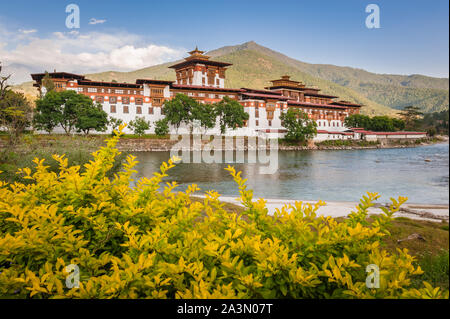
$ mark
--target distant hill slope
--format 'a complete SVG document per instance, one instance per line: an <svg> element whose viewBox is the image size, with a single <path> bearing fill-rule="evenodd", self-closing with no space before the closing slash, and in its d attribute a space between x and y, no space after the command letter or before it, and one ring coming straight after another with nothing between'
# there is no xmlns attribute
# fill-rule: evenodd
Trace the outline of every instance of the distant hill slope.
<svg viewBox="0 0 450 319"><path fill-rule="evenodd" d="M227 46L207 53L214 57L218 57L237 52L249 50L255 51L271 57L283 63L310 75L314 77L333 82L342 86L350 88L358 92L368 99L376 103L396 109L401 109L405 106L410 105L414 105L419 106L424 112L433 112L449 109L449 78L435 78L416 74L410 75L376 74L360 69L323 64L312 64L306 63L296 60L251 41L238 46Z"/></svg>
<svg viewBox="0 0 450 319"><path fill-rule="evenodd" d="M427 112L444 110L449 108L448 79L433 78L420 75L405 76L401 75L377 74L354 68L320 64L309 64L293 59L282 54L252 42L248 42L237 46L228 46L206 53L217 60L234 64L227 70L226 87L243 87L262 88L269 85L269 81L278 78L282 75L287 74L291 75L293 79L302 81L308 85L317 86L325 93L338 96L343 99L363 104L362 112L369 115L382 114L392 115L406 105L417 105ZM167 67L178 61L174 61L130 72L119 72L111 71L86 75L89 79L108 81L115 80L119 82L133 82L138 78L143 78L175 80L175 72ZM29 82L16 87L32 95L34 90Z"/></svg>

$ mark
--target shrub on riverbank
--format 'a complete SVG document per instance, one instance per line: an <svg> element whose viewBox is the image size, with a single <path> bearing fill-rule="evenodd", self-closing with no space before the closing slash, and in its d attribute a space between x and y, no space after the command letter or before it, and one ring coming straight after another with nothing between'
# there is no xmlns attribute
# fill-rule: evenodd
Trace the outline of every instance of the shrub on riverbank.
<svg viewBox="0 0 450 319"><path fill-rule="evenodd" d="M104 136L91 136L87 137L83 136L49 135L36 135L28 134L23 135L19 143L13 147L4 147L0 149L0 171L4 171L0 176L2 180L11 183L18 182L27 184L29 181L25 180L20 174L17 174L18 169L28 167L34 167L33 159L37 157L45 160L49 167L49 171L55 172L59 172L59 164L52 159L53 154L66 154L70 166L78 165L82 166L93 159L92 152L99 148L103 143ZM120 154L117 159L114 166L110 172L110 176L121 168L121 162L125 159L125 154Z"/></svg>
<svg viewBox="0 0 450 319"><path fill-rule="evenodd" d="M264 200L252 201L252 192L246 189L245 180L231 167L227 167L239 187L244 210L240 215L225 211L217 193L210 190L203 201L192 200L190 195L199 189L193 184L184 192L175 192L176 182L168 183L161 189L162 180L174 165L172 160L161 165L161 171L152 177L140 180L135 188L128 187L136 160L129 154L123 171L107 178L118 152L116 147L119 137L108 139L107 145L95 153L94 160L85 165L85 171L80 174L80 167L70 167L65 156L53 156L59 167L59 173L49 172L44 161L35 159L36 171L24 168L21 172L30 185L0 183L0 295L28 298L321 298L448 298L448 293L433 287L427 283L419 289L410 289L411 278L422 273L420 267L414 266L414 259L405 249L391 255L379 247L380 239L387 235L392 215L407 198L392 199L392 205L381 214L367 221L367 210L378 195L369 193L348 219L341 222L329 217L316 217L316 211L323 202L313 206L299 203L284 208L273 216L268 216ZM66 289L67 269L68 264L78 265L80 272L79 288ZM366 268L375 265L380 269L379 288L366 288Z"/></svg>

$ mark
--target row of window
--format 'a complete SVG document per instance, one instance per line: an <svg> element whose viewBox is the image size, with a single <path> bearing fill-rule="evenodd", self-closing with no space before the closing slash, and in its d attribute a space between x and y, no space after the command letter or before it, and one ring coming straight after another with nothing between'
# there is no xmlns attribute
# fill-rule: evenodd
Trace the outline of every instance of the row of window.
<svg viewBox="0 0 450 319"><path fill-rule="evenodd" d="M130 109L128 105L123 105L122 108L122 113L124 114L128 114L130 113ZM110 105L110 113L117 113L117 106L115 105ZM143 110L144 109L140 106L137 106L136 109L136 114L142 114ZM154 113L154 108L152 107L148 107L148 114L153 115ZM161 112L163 115L163 111L161 108Z"/></svg>
<svg viewBox="0 0 450 319"><path fill-rule="evenodd" d="M316 98L310 97L310 103L321 104L327 104L328 100L327 102L327 99L323 98Z"/></svg>
<svg viewBox="0 0 450 319"><path fill-rule="evenodd" d="M326 127L328 126L333 127L342 127L342 123L341 122L337 122L333 121L332 124L333 125L328 125L328 121L322 122L324 121L318 121L318 127L323 127L321 126Z"/></svg>
<svg viewBox="0 0 450 319"><path fill-rule="evenodd" d="M110 104L116 104L118 100L116 96L110 96L108 100ZM105 99L104 96L96 96L95 99L96 102L100 103L104 103ZM133 102L137 105L143 105L143 98L135 98ZM122 97L121 101L123 105L124 104L130 104L130 97Z"/></svg>
<svg viewBox="0 0 450 319"><path fill-rule="evenodd" d="M228 96L230 98L236 98L236 96L235 95L217 94L195 93L197 92L181 92L181 93L191 97L201 97L215 99L222 99L226 96ZM172 97L176 95L178 93L176 92L171 92L171 95Z"/></svg>
<svg viewBox="0 0 450 319"><path fill-rule="evenodd" d="M141 90L132 90L116 89L104 88L84 87L80 87L76 88L77 92L94 93L105 93L120 94L139 95L143 95L143 91Z"/></svg>
<svg viewBox="0 0 450 319"><path fill-rule="evenodd" d="M341 137L341 135L333 134L330 135L329 133L328 137L332 139L340 139ZM346 137L344 136L343 138L345 139Z"/></svg>
<svg viewBox="0 0 450 319"><path fill-rule="evenodd" d="M163 96L164 89L160 88L152 88L151 90L151 94L149 95L154 96Z"/></svg>
<svg viewBox="0 0 450 319"><path fill-rule="evenodd" d="M259 119L255 120L255 126L258 127L259 125L259 120L257 120ZM272 126L272 120L268 120L268 126ZM246 122L244 126L247 126L247 124Z"/></svg>

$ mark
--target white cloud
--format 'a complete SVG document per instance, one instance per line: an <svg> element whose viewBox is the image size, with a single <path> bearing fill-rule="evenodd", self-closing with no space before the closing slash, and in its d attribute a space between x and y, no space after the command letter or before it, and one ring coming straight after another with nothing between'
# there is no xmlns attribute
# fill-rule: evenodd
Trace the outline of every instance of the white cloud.
<svg viewBox="0 0 450 319"><path fill-rule="evenodd" d="M175 60L184 57L186 50L167 46L148 43L139 35L126 33L117 33L113 34L96 32L82 33L78 31L55 32L46 37L29 36L20 38L12 36L11 32L0 32L0 58L5 66L20 66L20 72L13 78L13 82L18 83L31 80L23 69L28 69L32 72L49 70L54 70L85 74L110 70L123 71L129 71Z"/></svg>
<svg viewBox="0 0 450 319"><path fill-rule="evenodd" d="M38 31L35 29L31 29L27 30L19 29L19 32L25 34L30 34L35 33Z"/></svg>
<svg viewBox="0 0 450 319"><path fill-rule="evenodd" d="M102 24L106 22L108 20L104 19L101 19L91 18L89 22L89 24L93 25L98 24Z"/></svg>

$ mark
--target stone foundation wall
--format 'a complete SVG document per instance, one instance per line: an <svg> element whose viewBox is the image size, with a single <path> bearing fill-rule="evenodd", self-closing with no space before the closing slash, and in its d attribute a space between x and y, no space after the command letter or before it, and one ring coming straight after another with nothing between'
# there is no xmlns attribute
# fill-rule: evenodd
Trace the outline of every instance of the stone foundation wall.
<svg viewBox="0 0 450 319"><path fill-rule="evenodd" d="M118 149L122 151L136 152L147 151L170 151L173 145L178 142L168 139L144 139L146 138L138 139L133 139L121 138L118 144Z"/></svg>

